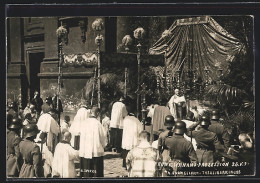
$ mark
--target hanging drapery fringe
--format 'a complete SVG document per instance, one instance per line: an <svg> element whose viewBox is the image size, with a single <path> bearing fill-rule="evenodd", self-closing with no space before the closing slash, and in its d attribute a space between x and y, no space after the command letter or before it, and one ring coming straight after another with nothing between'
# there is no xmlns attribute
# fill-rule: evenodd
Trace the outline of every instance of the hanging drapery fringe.
<svg viewBox="0 0 260 183"><path fill-rule="evenodd" d="M166 66L168 70L172 70L172 73L174 73L180 68L183 70L190 68L191 69L197 69L200 76L205 80L205 74L204 69L206 65L210 69L209 76L212 80L217 79L218 75L215 71L219 69L223 69L223 74L228 73L228 66L229 62L232 62L235 56L243 47L239 40L234 37L230 34L215 21L212 17L208 16L204 16L202 17L198 17L179 19L174 22L167 31L168 31L170 36L166 37L162 37L149 49L149 53L154 55L165 54L165 49L168 48L166 56ZM182 62L185 57L188 57L184 63L184 67L181 66ZM190 66L186 65L190 63Z"/></svg>

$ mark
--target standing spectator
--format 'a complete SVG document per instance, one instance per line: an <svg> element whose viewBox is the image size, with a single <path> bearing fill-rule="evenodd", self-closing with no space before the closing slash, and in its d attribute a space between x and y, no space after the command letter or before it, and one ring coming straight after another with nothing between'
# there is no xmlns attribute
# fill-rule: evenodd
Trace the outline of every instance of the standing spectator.
<svg viewBox="0 0 260 183"><path fill-rule="evenodd" d="M150 142L149 144L150 135L147 131L142 131L139 135L140 144L136 147L129 151L129 152L126 158L127 169L129 173L129 177L154 177L156 176L157 166L157 162L156 157L157 159L157 154L155 150L151 147Z"/></svg>
<svg viewBox="0 0 260 183"><path fill-rule="evenodd" d="M18 114L16 110L15 109L15 104L16 103L12 102L8 105L8 109L9 107L7 114L12 115L14 117L18 117Z"/></svg>
<svg viewBox="0 0 260 183"><path fill-rule="evenodd" d="M119 152L120 153L122 149L121 148L122 139L123 125L123 119L127 114L126 105L125 107L124 101L124 97L121 96L119 100L120 101L115 102L112 107L111 118L110 126L111 132L110 136L111 138L110 143L111 141L112 148L115 148L117 152Z"/></svg>
<svg viewBox="0 0 260 183"><path fill-rule="evenodd" d="M69 131L72 135L71 142L72 147L73 147L77 150L79 150L80 138L80 131L82 128L82 123L86 121L85 120L89 118L90 114L90 112L89 105L82 105L78 111L77 112L74 118L73 122L70 127L69 130Z"/></svg>
<svg viewBox="0 0 260 183"><path fill-rule="evenodd" d="M34 140L39 132L37 125L33 124L29 124L24 127L25 136L23 141L21 141L19 145L21 154L24 161L20 171L19 178L32 178L43 177L42 157L39 146L34 142Z"/></svg>
<svg viewBox="0 0 260 183"><path fill-rule="evenodd" d="M170 111L168 107L166 107L167 102L166 98L163 98L161 102L160 106L156 107L154 111L154 114L152 120L152 128L153 134L158 133L156 132L160 129L165 129L166 127L164 126L165 118L167 115L171 115ZM154 137L153 135L151 141L153 141Z"/></svg>
<svg viewBox="0 0 260 183"><path fill-rule="evenodd" d="M226 129L219 121L219 115L218 111L214 110L213 112L212 110L211 124L210 124L208 129L213 132L217 134L218 139L222 145L224 150L228 151L227 150L230 146L229 139L229 135Z"/></svg>
<svg viewBox="0 0 260 183"><path fill-rule="evenodd" d="M197 143L197 148L196 152L199 164L200 163L211 163L215 162L214 155L214 153L215 151L220 149L221 147L221 145L217 137L216 133L209 131L208 128L210 124L210 120L209 120L208 116L202 116L201 121L200 123L196 123L195 124L190 126L187 130L186 135L194 137ZM197 131L193 131L196 127L199 124L200 124L201 128Z"/></svg>
<svg viewBox="0 0 260 183"><path fill-rule="evenodd" d="M91 115L89 118L82 122L81 130L80 135L80 146L79 151L81 170L81 177L104 177L104 162L103 158L104 154L104 149L106 146L106 138L102 124L100 122L100 109L96 107L92 107L91 111Z"/></svg>
<svg viewBox="0 0 260 183"><path fill-rule="evenodd" d="M61 142L57 144L54 155L52 166L52 175L56 177L65 178L74 178L76 177L76 173L74 161L79 159L79 152L71 147L70 143L71 139L71 133L69 132L65 132L63 138L63 139Z"/></svg>
<svg viewBox="0 0 260 183"><path fill-rule="evenodd" d="M53 107L52 101L52 97L48 96L50 97L48 97L45 99L45 103L43 103L42 108L42 113L48 113Z"/></svg>
<svg viewBox="0 0 260 183"><path fill-rule="evenodd" d="M34 97L31 101L31 103L35 105L35 109L38 115L39 116L41 112L43 103L42 97L41 99L40 96L39 91L36 90L34 93Z"/></svg>
<svg viewBox="0 0 260 183"><path fill-rule="evenodd" d="M19 129L20 131L21 124L18 118L13 118L11 123L9 127L7 128L10 130L8 134L7 135L7 176L10 177L17 177L19 176L20 166L21 166L19 162L20 157L19 146L21 139L19 135Z"/></svg>
<svg viewBox="0 0 260 183"><path fill-rule="evenodd" d="M123 163L123 167L126 167L126 157L128 152L138 144L138 138L139 134L142 130L142 125L140 121L134 116L134 110L133 106L127 106L127 111L129 112L128 116L125 117L123 121L123 126L124 126L123 130L122 141L122 149L123 149L122 153Z"/></svg>
<svg viewBox="0 0 260 183"><path fill-rule="evenodd" d="M52 98L53 109L55 109L57 113L57 121L59 125L60 123L60 116L63 111L62 103L60 97L59 100L57 95L54 95Z"/></svg>

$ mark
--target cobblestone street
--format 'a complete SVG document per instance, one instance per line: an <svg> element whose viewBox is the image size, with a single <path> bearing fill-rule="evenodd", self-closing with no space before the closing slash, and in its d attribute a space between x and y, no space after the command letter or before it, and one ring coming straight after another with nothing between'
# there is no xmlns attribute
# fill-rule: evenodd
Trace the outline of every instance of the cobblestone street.
<svg viewBox="0 0 260 183"><path fill-rule="evenodd" d="M125 168L123 167L122 166L122 158L120 157L120 153L112 152L105 152L104 159L104 177L118 177L127 176L128 174ZM79 168L80 166L79 161L77 161L75 162L77 174L78 178L79 176Z"/></svg>
<svg viewBox="0 0 260 183"><path fill-rule="evenodd" d="M104 161L104 177L118 177L127 176L128 174L125 168L123 167L122 166L122 158L121 158L119 153L113 152L105 152Z"/></svg>

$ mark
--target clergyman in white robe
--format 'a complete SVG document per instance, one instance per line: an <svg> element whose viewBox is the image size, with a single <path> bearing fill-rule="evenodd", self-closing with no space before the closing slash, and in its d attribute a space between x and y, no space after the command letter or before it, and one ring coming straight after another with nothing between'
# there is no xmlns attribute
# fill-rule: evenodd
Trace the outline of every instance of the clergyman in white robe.
<svg viewBox="0 0 260 183"><path fill-rule="evenodd" d="M122 153L123 163L123 167L126 167L126 159L125 161L128 152L133 148L138 145L138 138L139 134L142 130L142 123L135 117L133 113L130 113L129 115L124 118L123 123L124 125L122 139L122 149L123 149Z"/></svg>
<svg viewBox="0 0 260 183"><path fill-rule="evenodd" d="M57 176L61 178L75 178L76 176L76 171L74 161L79 159L79 152L71 147L70 143L69 142L71 139L71 135L69 132L65 132L63 141L57 144L54 155L53 159L52 168L52 174L53 176Z"/></svg>
<svg viewBox="0 0 260 183"><path fill-rule="evenodd" d="M91 111L91 115L87 120L83 121L80 133L80 143L79 152L81 168L81 177L103 177L104 175L104 164L103 160L104 152L104 148L106 147L107 143L106 134L105 136L104 130L102 125L98 119L100 116L100 112L98 108L97 107L93 107Z"/></svg>
<svg viewBox="0 0 260 183"><path fill-rule="evenodd" d="M88 117L89 119L90 113L90 109L87 109L86 106L82 106L77 112L74 118L73 122L70 127L69 130L69 131L72 135L71 142L72 147L76 148L75 147L75 136L80 136L80 130L82 127L82 121L85 121Z"/></svg>
<svg viewBox="0 0 260 183"><path fill-rule="evenodd" d="M57 122L51 115L50 113L45 113L41 115L37 123L38 129L43 132L46 132L47 134L47 145L48 149L52 152L54 152L55 146L57 145L58 141L58 136L60 132L60 128Z"/></svg>

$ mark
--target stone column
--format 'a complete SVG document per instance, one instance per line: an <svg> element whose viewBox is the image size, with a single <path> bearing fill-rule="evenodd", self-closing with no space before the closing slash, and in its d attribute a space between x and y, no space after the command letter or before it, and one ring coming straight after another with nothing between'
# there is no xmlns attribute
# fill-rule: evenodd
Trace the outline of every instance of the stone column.
<svg viewBox="0 0 260 183"><path fill-rule="evenodd" d="M9 26L8 31L9 29L8 36L9 36L8 41L9 39L7 48L9 49L10 57L9 55L7 69L7 100L18 101L18 100L22 95L26 96L26 83L27 85L25 74L26 71L24 63L23 54L23 43L22 39L23 31L23 19L21 18L9 18ZM24 106L26 102L26 98L22 98L21 104Z"/></svg>

